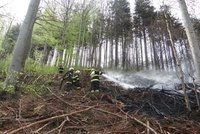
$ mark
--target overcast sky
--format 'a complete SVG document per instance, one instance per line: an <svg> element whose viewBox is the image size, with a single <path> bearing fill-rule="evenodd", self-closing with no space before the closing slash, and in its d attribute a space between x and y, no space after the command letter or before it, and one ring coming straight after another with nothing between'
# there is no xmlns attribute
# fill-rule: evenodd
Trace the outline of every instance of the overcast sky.
<svg viewBox="0 0 200 134"><path fill-rule="evenodd" d="M0 13L3 12L5 13L6 12L11 14L11 16L14 16L16 22L21 22L23 20L27 10L30 0L0 0L0 6L5 5L3 9L0 10ZM192 13L195 17L200 18L200 0L187 0L187 2L190 13ZM175 16L180 18L180 12L178 2L177 4L176 0L165 0L165 3L171 6L172 8L172 12ZM162 3L163 0L152 0L154 6L158 9ZM128 0L131 4L132 9L133 11L134 4L134 0Z"/></svg>

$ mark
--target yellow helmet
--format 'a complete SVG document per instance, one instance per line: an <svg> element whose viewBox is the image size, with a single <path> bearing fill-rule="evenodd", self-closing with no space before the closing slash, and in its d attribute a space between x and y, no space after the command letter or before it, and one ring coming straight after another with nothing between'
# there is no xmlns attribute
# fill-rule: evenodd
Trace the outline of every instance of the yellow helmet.
<svg viewBox="0 0 200 134"><path fill-rule="evenodd" d="M74 71L74 68L72 67L69 68L70 71Z"/></svg>
<svg viewBox="0 0 200 134"><path fill-rule="evenodd" d="M80 71L78 70L74 73L79 74L80 74Z"/></svg>

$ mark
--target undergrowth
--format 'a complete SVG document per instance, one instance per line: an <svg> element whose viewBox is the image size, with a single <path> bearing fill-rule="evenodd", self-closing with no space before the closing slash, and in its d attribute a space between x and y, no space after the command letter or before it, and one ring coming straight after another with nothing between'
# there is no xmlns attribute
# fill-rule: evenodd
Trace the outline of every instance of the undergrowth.
<svg viewBox="0 0 200 134"><path fill-rule="evenodd" d="M31 72L37 74L45 74L43 75L48 74L54 74L58 72L58 71L57 67L45 66L47 65L42 65L30 59L26 62L25 68L25 72Z"/></svg>
<svg viewBox="0 0 200 134"><path fill-rule="evenodd" d="M16 86L20 88L19 89L26 93L30 93L34 95L42 95L47 93L48 92L47 87L56 80L52 79L53 75L58 73L58 67L53 67L39 64L39 63L29 58L26 62L24 72L19 74L21 74L23 75L18 77L20 77L19 82ZM5 79L8 74L9 74L7 70L9 66L11 57L8 57L8 58L2 61L0 61L0 89L13 94L16 91L12 88L9 88L9 86L6 86L6 88L2 88L5 87L4 82ZM91 69L92 68L78 67L79 66L75 67L74 66L75 70L82 70L86 71ZM65 72L69 69L68 68L64 66L64 70ZM40 78L37 80L38 77L42 77ZM26 79L29 79L27 83L27 81ZM27 77L28 75L28 78Z"/></svg>

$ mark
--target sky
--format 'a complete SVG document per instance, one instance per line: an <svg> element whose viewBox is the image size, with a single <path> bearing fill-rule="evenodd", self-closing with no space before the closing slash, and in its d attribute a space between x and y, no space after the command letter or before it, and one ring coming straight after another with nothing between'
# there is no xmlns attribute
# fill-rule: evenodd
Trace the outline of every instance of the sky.
<svg viewBox="0 0 200 134"><path fill-rule="evenodd" d="M0 9L0 13L3 12L5 13L6 12L10 14L14 17L14 22L22 22L26 14L27 10L30 0L0 0L0 6L5 5L3 9ZM187 0L187 1L189 12L193 14L194 16L195 17L200 18L200 0ZM164 2L172 7L172 12L176 17L181 18L179 6L176 0L164 0ZM153 5L157 8L155 9L159 9L160 5L162 4L163 0L152 0ZM133 11L134 4L134 0L128 0L131 4L131 5Z"/></svg>
<svg viewBox="0 0 200 134"><path fill-rule="evenodd" d="M16 22L20 22L23 21L24 18L26 14L30 0L0 0L1 1L0 4L1 2L0 6L3 5L5 5L1 11L5 13L9 13L10 15L14 17L14 19Z"/></svg>

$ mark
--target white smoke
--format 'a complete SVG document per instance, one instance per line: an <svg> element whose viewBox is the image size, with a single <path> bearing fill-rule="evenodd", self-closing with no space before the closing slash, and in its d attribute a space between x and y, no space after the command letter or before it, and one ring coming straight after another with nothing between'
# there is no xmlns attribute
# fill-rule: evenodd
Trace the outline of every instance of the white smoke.
<svg viewBox="0 0 200 134"><path fill-rule="evenodd" d="M176 71L163 71L151 70L147 70L145 71L135 72L131 71L127 72L117 71L107 71L105 77L106 77L112 81L116 82L117 83L125 88L133 88L137 87L142 88L146 88L150 87L154 89L159 89L174 90L176 85L180 84L181 83L178 75ZM190 81L185 81L188 82Z"/></svg>

